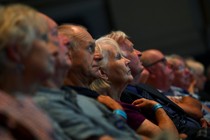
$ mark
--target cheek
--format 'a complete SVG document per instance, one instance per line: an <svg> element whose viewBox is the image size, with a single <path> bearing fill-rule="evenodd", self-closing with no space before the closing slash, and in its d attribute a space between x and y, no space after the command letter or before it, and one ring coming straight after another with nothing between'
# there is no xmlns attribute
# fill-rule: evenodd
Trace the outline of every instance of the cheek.
<svg viewBox="0 0 210 140"><path fill-rule="evenodd" d="M128 73L127 75L127 70L125 66L118 64L117 64L111 69L113 70L109 72L114 73L112 75L120 79L125 79L123 78L127 77Z"/></svg>

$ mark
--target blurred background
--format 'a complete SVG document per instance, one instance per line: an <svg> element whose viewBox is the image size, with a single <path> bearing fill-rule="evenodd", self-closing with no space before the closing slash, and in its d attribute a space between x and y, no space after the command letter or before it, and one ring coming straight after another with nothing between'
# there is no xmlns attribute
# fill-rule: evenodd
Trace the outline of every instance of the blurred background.
<svg viewBox="0 0 210 140"><path fill-rule="evenodd" d="M95 39L108 33L113 30L122 30L130 36L134 44L134 47L142 51L144 50L153 48L161 50L164 54L173 54L173 53L181 55L185 57L192 57L201 62L206 66L210 64L210 0L0 0L1 5L12 3L23 3L29 5L38 10L48 15L60 24L65 23L73 23L80 24L86 27Z"/></svg>

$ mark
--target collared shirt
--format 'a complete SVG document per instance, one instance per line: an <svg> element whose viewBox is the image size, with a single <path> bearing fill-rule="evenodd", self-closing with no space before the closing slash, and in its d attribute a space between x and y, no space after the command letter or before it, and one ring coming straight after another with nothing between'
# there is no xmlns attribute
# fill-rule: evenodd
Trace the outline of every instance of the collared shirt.
<svg viewBox="0 0 210 140"><path fill-rule="evenodd" d="M99 137L103 135L109 135L116 139L122 140L129 139L133 140L136 139L140 139L134 136L121 130L116 129L115 125L119 125L118 127L125 126L119 123L122 122L115 121L112 117L113 113L108 110L102 105L94 99L76 93L72 88L68 88L68 90L62 91L56 91L58 92L47 90L42 90L36 95L35 99L40 106L53 118L53 120L57 122L64 132L69 138L80 140L89 138L93 136ZM115 123L114 125L111 123Z"/></svg>

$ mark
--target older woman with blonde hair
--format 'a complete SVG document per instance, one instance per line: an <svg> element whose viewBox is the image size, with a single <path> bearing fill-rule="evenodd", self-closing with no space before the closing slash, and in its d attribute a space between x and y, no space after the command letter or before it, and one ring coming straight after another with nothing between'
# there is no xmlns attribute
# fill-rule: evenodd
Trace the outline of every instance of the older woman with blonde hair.
<svg viewBox="0 0 210 140"><path fill-rule="evenodd" d="M126 114L121 111L116 111L114 112L122 116L122 118L126 119L129 126L146 139L150 139L158 134L163 130L168 130L173 132L177 137L178 133L173 123L162 108L162 106L156 102L151 100L144 99L144 98L140 99L136 104L134 101L133 105L121 102L120 101L121 94L124 89L133 79L130 69L128 65L130 61L123 56L121 51L116 41L110 38L106 37L102 37L97 40L96 39L95 57L100 56L101 59L99 61L98 79L93 82L90 86L91 88L101 94L110 96L121 104ZM147 119L142 114L143 110L153 111L156 117L157 125ZM167 124L166 122L162 120L167 120Z"/></svg>

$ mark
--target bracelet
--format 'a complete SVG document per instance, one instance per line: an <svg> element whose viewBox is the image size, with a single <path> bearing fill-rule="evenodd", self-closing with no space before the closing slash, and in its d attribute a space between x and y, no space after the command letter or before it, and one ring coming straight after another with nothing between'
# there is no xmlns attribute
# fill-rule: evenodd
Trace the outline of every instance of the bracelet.
<svg viewBox="0 0 210 140"><path fill-rule="evenodd" d="M113 113L114 113L121 116L122 117L127 120L127 113L126 115L125 111L118 109L114 110Z"/></svg>
<svg viewBox="0 0 210 140"><path fill-rule="evenodd" d="M152 109L155 113L157 110L158 109L164 107L160 104L158 103L156 104L152 107Z"/></svg>

